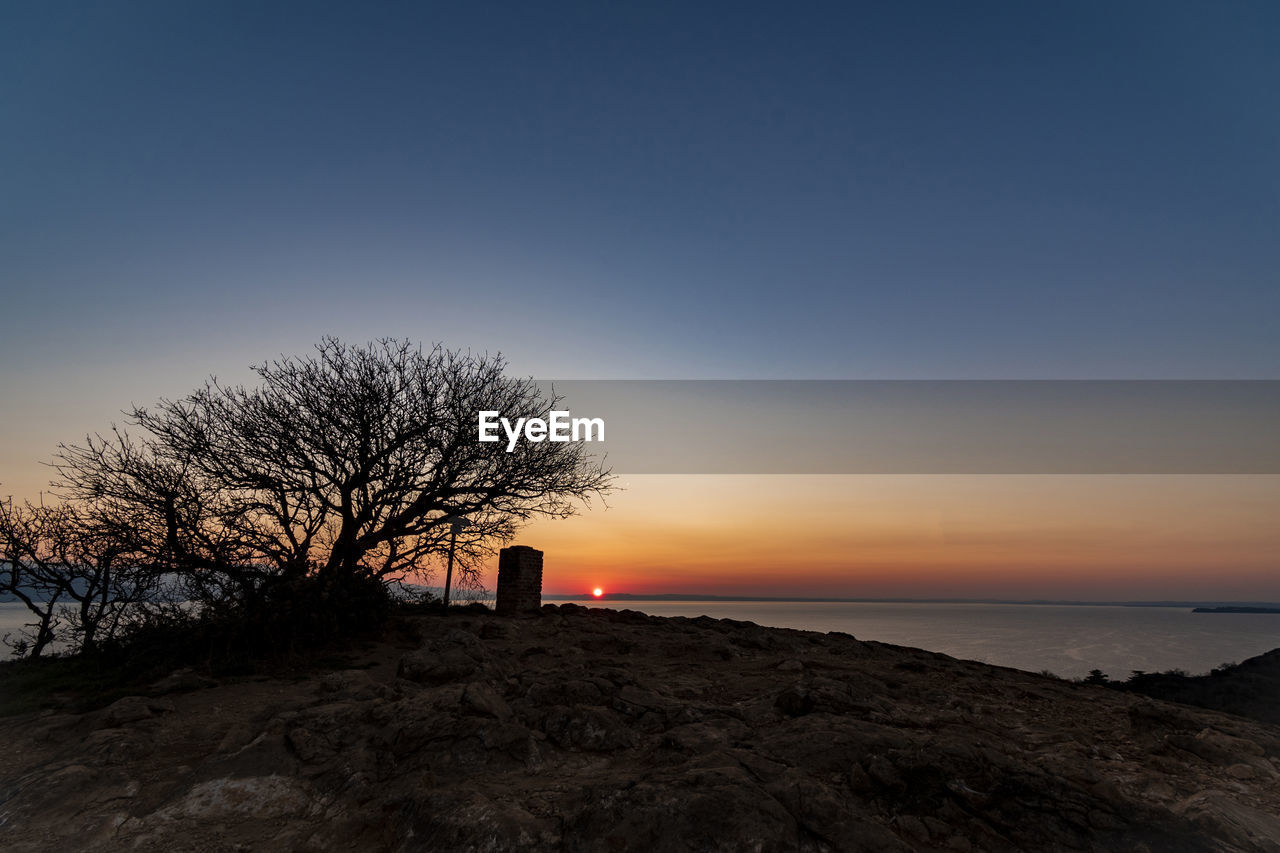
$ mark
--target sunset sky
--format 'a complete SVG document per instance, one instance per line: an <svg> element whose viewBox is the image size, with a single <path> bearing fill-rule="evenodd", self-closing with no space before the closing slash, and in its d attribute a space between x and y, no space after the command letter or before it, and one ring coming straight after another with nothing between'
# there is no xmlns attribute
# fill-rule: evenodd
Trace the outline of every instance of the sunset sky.
<svg viewBox="0 0 1280 853"><path fill-rule="evenodd" d="M0 17L0 495L36 498L56 444L107 428L125 406L189 392L208 376L247 381L249 363L306 351L325 334L357 343L388 335L506 355L514 374L556 378L927 379L1280 379L1280 5L1271 2L663 4L155 2L7 4ZM1280 476L686 476L622 474L623 491L577 520L534 523L518 541L546 550L548 591L943 597L1280 600Z"/></svg>

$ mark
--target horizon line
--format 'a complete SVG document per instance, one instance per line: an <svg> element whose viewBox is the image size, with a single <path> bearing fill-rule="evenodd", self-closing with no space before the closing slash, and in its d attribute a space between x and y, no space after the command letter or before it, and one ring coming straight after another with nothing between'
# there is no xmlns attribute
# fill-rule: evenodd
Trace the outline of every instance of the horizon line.
<svg viewBox="0 0 1280 853"><path fill-rule="evenodd" d="M817 596L766 596L670 593L639 594L633 593L604 593L599 596L589 593L563 593L543 592L542 599L598 601L691 601L787 602L806 603L959 603L992 604L1102 606L1154 606L1177 607L1222 606L1263 606L1280 607L1280 602L1257 599L1251 600L1225 599L1194 599L1180 600L1158 599L1084 599L961 597L839 597Z"/></svg>

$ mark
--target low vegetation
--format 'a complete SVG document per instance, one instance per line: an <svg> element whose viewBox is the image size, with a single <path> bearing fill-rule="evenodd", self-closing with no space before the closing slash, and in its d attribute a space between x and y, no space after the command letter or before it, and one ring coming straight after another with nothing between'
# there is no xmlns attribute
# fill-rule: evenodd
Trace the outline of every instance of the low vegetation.
<svg viewBox="0 0 1280 853"><path fill-rule="evenodd" d="M1192 676L1180 670L1157 673L1134 672L1127 681L1110 683L1117 689L1175 702L1229 713L1269 723L1280 724L1280 648L1237 664L1225 664L1202 676Z"/></svg>

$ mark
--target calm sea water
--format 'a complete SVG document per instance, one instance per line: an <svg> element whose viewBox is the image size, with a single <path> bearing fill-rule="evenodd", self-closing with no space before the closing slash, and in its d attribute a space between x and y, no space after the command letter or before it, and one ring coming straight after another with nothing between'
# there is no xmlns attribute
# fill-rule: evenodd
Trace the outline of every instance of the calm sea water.
<svg viewBox="0 0 1280 853"><path fill-rule="evenodd" d="M709 616L751 621L762 625L818 631L844 631L858 638L927 649L956 657L1037 672L1047 670L1064 677L1080 677L1097 668L1118 679L1127 678L1132 670L1159 671L1181 669L1193 674L1203 674L1219 664L1236 662L1280 647L1280 614L1194 614L1189 608L998 604L818 602L744 602L722 601L684 602L634 600L608 603L604 606L633 609L659 616Z"/></svg>
<svg viewBox="0 0 1280 853"><path fill-rule="evenodd" d="M923 648L957 657L1032 671L1048 670L1065 677L1080 677L1097 667L1115 678L1126 678L1132 670L1161 671L1178 668L1197 675L1223 663L1236 662L1280 647L1280 615L1246 614L1193 614L1188 608L1091 606L921 603L771 602L702 601L686 602L632 600L605 602L608 607L633 609L660 616L709 616L751 621L762 625L820 631L844 631L862 639ZM18 630L27 619L22 604L0 603L0 635Z"/></svg>

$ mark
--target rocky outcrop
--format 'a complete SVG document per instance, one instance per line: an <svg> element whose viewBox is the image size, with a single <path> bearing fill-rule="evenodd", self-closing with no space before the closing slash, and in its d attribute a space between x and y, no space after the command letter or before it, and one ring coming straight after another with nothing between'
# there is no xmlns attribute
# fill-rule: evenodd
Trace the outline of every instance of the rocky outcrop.
<svg viewBox="0 0 1280 853"><path fill-rule="evenodd" d="M1136 674L1126 682L1114 682L1110 686L1169 701L1183 703L1251 718L1266 723L1280 725L1280 648L1236 664L1222 666L1207 675L1191 676L1177 672Z"/></svg>
<svg viewBox="0 0 1280 853"><path fill-rule="evenodd" d="M368 648L361 668L294 680L262 680L211 686L190 677L191 692L129 697L88 715L49 712L0 720L0 817L6 848L15 851L91 850L662 851L1280 851L1280 728L1124 693L832 634L769 629L730 620L672 619L564 605L520 621L482 615L421 617L416 648Z"/></svg>

